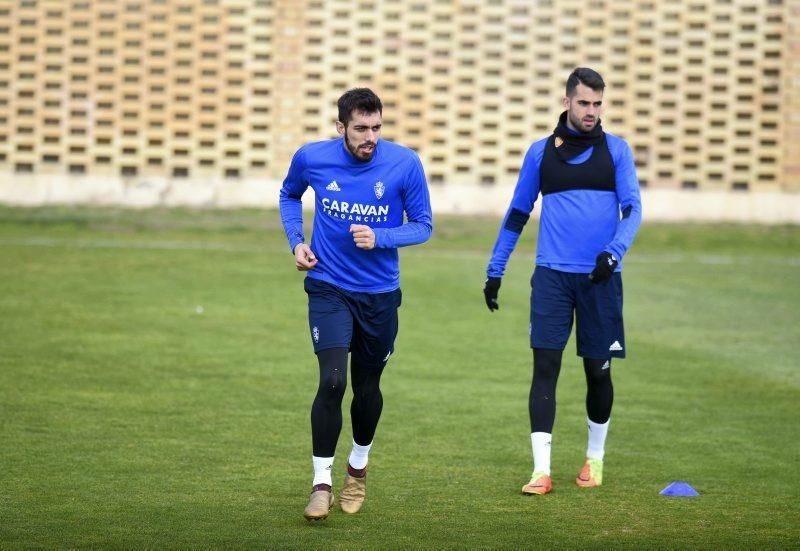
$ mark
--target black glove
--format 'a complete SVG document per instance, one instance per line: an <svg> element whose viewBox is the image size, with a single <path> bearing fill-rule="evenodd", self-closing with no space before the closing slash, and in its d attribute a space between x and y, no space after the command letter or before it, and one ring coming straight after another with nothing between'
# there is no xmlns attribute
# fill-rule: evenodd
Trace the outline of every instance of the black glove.
<svg viewBox="0 0 800 551"><path fill-rule="evenodd" d="M484 292L486 304L491 312L500 308L497 301L498 293L501 283L501 278L495 277L487 277L483 291Z"/></svg>
<svg viewBox="0 0 800 551"><path fill-rule="evenodd" d="M611 253L604 251L596 256L596 265L593 271L589 275L589 279L595 284L604 282L610 279L618 264L617 260Z"/></svg>

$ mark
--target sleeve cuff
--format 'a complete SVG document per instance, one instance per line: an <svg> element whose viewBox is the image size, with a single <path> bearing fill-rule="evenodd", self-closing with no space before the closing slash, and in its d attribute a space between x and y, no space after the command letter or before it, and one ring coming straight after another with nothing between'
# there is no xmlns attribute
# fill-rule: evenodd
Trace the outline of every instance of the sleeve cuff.
<svg viewBox="0 0 800 551"><path fill-rule="evenodd" d="M387 233L384 228L372 228L373 232L375 236L375 248L386 248L390 245L387 245Z"/></svg>

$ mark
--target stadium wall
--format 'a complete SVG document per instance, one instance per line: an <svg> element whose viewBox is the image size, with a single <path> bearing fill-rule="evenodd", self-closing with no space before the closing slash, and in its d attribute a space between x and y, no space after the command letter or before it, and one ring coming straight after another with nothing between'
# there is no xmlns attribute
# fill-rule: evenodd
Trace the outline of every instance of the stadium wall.
<svg viewBox="0 0 800 551"><path fill-rule="evenodd" d="M277 206L280 182L276 180L251 178L229 179L118 178L114 177L0 174L0 203L12 206L33 207L51 205L121 206L130 208L165 207L217 208L271 208ZM646 189L642 190L643 209L647 221L672 222L721 222L775 224L800 224L800 193L783 192L664 189ZM435 212L443 214L486 215L503 216L514 190L508 186L459 185L430 185L431 201ZM306 199L305 204L309 208L313 203ZM538 216L539 202L533 216Z"/></svg>

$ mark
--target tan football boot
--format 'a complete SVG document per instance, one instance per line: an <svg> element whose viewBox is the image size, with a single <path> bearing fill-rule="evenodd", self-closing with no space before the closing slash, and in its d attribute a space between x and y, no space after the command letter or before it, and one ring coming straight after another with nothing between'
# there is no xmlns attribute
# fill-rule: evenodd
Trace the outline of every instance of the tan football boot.
<svg viewBox="0 0 800 551"><path fill-rule="evenodd" d="M333 505L335 500L333 493L331 491L323 490L312 491L310 495L309 502L304 511L304 515L305 519L310 521L317 520L325 520L328 516L329 512Z"/></svg>
<svg viewBox="0 0 800 551"><path fill-rule="evenodd" d="M342 489L340 493L340 506L343 512L352 514L358 512L364 503L366 490L366 475L363 477L356 477L352 476L348 473L345 477Z"/></svg>

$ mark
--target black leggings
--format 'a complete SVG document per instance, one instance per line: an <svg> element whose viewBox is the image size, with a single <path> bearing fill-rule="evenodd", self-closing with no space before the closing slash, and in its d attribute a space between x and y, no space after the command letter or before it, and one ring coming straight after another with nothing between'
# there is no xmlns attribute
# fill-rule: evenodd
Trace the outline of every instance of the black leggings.
<svg viewBox="0 0 800 551"><path fill-rule="evenodd" d="M533 352L534 373L529 398L529 410L531 426L531 432L541 432L552 433L556 409L556 386L561 367L562 351L535 348ZM611 378L610 360L600 360L583 358L584 368L587 385L586 403L587 417L595 423L605 423L609 420L613 402L613 386ZM607 361L608 365L603 369Z"/></svg>
<svg viewBox="0 0 800 551"><path fill-rule="evenodd" d="M320 377L319 387L312 406L311 415L313 455L319 457L330 457L334 456L342 425L342 417L341 406L347 384L347 371L348 349L344 348L325 349L318 353ZM372 442L383 407L383 400L379 385L384 366L363 366L356 359L351 359L351 371L353 390L353 398L350 409L354 441L360 445L367 445Z"/></svg>

